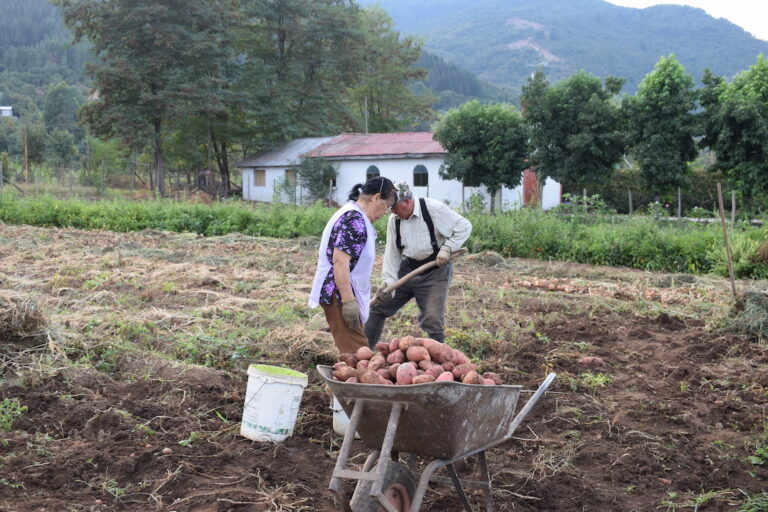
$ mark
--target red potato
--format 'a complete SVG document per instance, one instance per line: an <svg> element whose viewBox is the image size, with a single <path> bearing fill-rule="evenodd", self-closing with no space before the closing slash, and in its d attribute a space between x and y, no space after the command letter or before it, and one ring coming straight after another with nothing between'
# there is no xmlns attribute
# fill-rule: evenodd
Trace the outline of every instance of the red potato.
<svg viewBox="0 0 768 512"><path fill-rule="evenodd" d="M590 366L601 366L604 364L604 360L602 358L595 356L585 356L577 360L579 364Z"/></svg>
<svg viewBox="0 0 768 512"><path fill-rule="evenodd" d="M386 385L394 385L394 383L390 380L385 380L384 383Z"/></svg>
<svg viewBox="0 0 768 512"><path fill-rule="evenodd" d="M332 376L336 379L342 381L347 381L349 378L358 376L358 370L347 365L345 365L340 367L332 372Z"/></svg>
<svg viewBox="0 0 768 512"><path fill-rule="evenodd" d="M376 373L383 377L383 378L387 380L391 380L391 377L389 371L386 369L383 368L381 369L376 370Z"/></svg>
<svg viewBox="0 0 768 512"><path fill-rule="evenodd" d="M357 383L359 382L357 378L355 377L351 377L345 381L348 383Z"/></svg>
<svg viewBox="0 0 768 512"><path fill-rule="evenodd" d="M482 378L482 384L491 386L496 385L494 381L491 379Z"/></svg>
<svg viewBox="0 0 768 512"><path fill-rule="evenodd" d="M390 347L389 343L385 342L380 342L375 345L376 350L386 357L390 352Z"/></svg>
<svg viewBox="0 0 768 512"><path fill-rule="evenodd" d="M440 342L430 338L417 338L417 339L421 346L428 349L435 344L439 344Z"/></svg>
<svg viewBox="0 0 768 512"><path fill-rule="evenodd" d="M483 378L474 370L470 370L462 379L462 383L469 384L483 384Z"/></svg>
<svg viewBox="0 0 768 512"><path fill-rule="evenodd" d="M476 365L469 363L458 365L453 369L453 374L456 379L462 381L466 374L472 371L476 371Z"/></svg>
<svg viewBox="0 0 768 512"><path fill-rule="evenodd" d="M441 365L436 364L424 372L428 375L431 375L436 378L443 373L444 373L444 370Z"/></svg>
<svg viewBox="0 0 768 512"><path fill-rule="evenodd" d="M375 371L379 369L384 367L386 363L385 359L383 355L378 353L371 358L369 362L368 369Z"/></svg>
<svg viewBox="0 0 768 512"><path fill-rule="evenodd" d="M435 381L435 377L431 375L425 374L424 375L420 375L414 378L412 382L414 384L418 384L427 383Z"/></svg>
<svg viewBox="0 0 768 512"><path fill-rule="evenodd" d="M453 362L457 365L466 364L470 362L468 357L462 352L456 349L453 349L454 359L453 357Z"/></svg>
<svg viewBox="0 0 768 512"><path fill-rule="evenodd" d="M374 371L368 369L359 373L357 377L360 383L367 384L384 384L387 380Z"/></svg>
<svg viewBox="0 0 768 512"><path fill-rule="evenodd" d="M417 362L426 360L430 360L429 352L425 348L418 346L411 345L406 351L406 358L410 361Z"/></svg>
<svg viewBox="0 0 768 512"><path fill-rule="evenodd" d="M425 374L425 371L420 369L416 369L417 375L421 375Z"/></svg>
<svg viewBox="0 0 768 512"><path fill-rule="evenodd" d="M339 361L341 361L346 362L349 366L354 367L356 367L358 360L355 356L354 354L348 353L343 353L339 355Z"/></svg>
<svg viewBox="0 0 768 512"><path fill-rule="evenodd" d="M422 360L417 363L419 368L426 371L435 366L441 366L439 365L433 361L429 360Z"/></svg>
<svg viewBox="0 0 768 512"><path fill-rule="evenodd" d="M492 372L486 372L482 374L482 378L492 380L494 385L502 385L503 383L500 376L496 373Z"/></svg>
<svg viewBox="0 0 768 512"><path fill-rule="evenodd" d="M402 363L398 368L396 376L396 385L408 385L412 383L413 378L417 376L416 366L411 362Z"/></svg>
<svg viewBox="0 0 768 512"><path fill-rule="evenodd" d="M334 370L338 370L338 369L346 366L350 366L345 362L341 361L334 364L333 367Z"/></svg>
<svg viewBox="0 0 768 512"><path fill-rule="evenodd" d="M405 362L406 356L404 352L400 349L396 349L388 355L386 359L387 363L392 364L396 364Z"/></svg>
<svg viewBox="0 0 768 512"><path fill-rule="evenodd" d="M447 362L442 365L446 372L447 371L452 372L456 365L452 362Z"/></svg>
<svg viewBox="0 0 768 512"><path fill-rule="evenodd" d="M431 359L441 364L443 364L454 361L454 354L452 348L442 343L431 340L433 343L426 346Z"/></svg>
<svg viewBox="0 0 768 512"><path fill-rule="evenodd" d="M368 368L370 361L366 360L361 360L357 363L356 368L359 370L364 370L368 369Z"/></svg>
<svg viewBox="0 0 768 512"><path fill-rule="evenodd" d="M454 381L454 377L452 373L453 372L446 371L442 373L436 378L436 381Z"/></svg>
<svg viewBox="0 0 768 512"><path fill-rule="evenodd" d="M420 346L420 344L415 337L409 335L401 338L400 340L399 349L405 352L409 347L414 346Z"/></svg>
<svg viewBox="0 0 768 512"><path fill-rule="evenodd" d="M396 374L397 370L400 365L400 363L395 363L385 369L387 369L389 373L391 378L394 379L396 378Z"/></svg>
<svg viewBox="0 0 768 512"><path fill-rule="evenodd" d="M399 349L399 346L400 338L394 338L390 341L389 345L389 349L391 353Z"/></svg>
<svg viewBox="0 0 768 512"><path fill-rule="evenodd" d="M374 353L369 347L363 346L356 351L355 356L359 360L369 360L373 357Z"/></svg>

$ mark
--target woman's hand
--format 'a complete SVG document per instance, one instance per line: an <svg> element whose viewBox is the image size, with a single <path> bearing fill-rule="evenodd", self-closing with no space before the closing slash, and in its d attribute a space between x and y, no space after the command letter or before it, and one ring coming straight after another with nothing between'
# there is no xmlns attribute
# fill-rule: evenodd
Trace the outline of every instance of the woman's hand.
<svg viewBox="0 0 768 512"><path fill-rule="evenodd" d="M360 320L360 313L358 304L356 299L354 298L350 300L342 303L342 316L347 323L351 329L358 329L362 327Z"/></svg>

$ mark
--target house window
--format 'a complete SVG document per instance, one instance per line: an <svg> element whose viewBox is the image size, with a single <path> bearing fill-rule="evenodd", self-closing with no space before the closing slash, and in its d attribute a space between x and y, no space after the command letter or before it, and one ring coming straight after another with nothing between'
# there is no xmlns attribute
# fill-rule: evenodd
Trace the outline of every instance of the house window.
<svg viewBox="0 0 768 512"><path fill-rule="evenodd" d="M423 165L419 164L420 165L415 166L413 173L413 179L414 187L424 187L428 186L428 172L427 168Z"/></svg>
<svg viewBox="0 0 768 512"><path fill-rule="evenodd" d="M254 170L254 174L255 178L254 179L255 183L254 186L257 187L262 187L266 186L266 171L264 170Z"/></svg>
<svg viewBox="0 0 768 512"><path fill-rule="evenodd" d="M370 165L367 169L366 172L366 181L367 181L373 178L380 176L380 172L378 168L374 165Z"/></svg>
<svg viewBox="0 0 768 512"><path fill-rule="evenodd" d="M293 187L295 187L297 182L297 170L287 169L285 172L285 179L286 183Z"/></svg>

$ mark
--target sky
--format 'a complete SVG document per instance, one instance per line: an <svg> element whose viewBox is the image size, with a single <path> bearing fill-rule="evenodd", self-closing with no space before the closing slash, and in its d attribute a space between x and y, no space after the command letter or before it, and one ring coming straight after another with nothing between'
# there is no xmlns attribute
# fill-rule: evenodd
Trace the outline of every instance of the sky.
<svg viewBox="0 0 768 512"><path fill-rule="evenodd" d="M670 4L685 5L702 8L710 15L716 18L724 18L739 26L756 37L768 42L768 1L764 0L668 0L664 1L644 0L607 0L610 4L640 8L661 4Z"/></svg>

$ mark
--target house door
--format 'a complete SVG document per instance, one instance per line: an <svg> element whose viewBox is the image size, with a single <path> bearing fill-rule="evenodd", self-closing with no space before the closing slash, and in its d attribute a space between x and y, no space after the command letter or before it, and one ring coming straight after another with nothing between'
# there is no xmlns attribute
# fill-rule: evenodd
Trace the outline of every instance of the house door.
<svg viewBox="0 0 768 512"><path fill-rule="evenodd" d="M523 198L524 206L537 206L540 202L541 199L537 177L535 173L529 169L525 169L523 176Z"/></svg>

